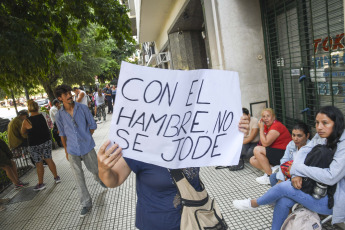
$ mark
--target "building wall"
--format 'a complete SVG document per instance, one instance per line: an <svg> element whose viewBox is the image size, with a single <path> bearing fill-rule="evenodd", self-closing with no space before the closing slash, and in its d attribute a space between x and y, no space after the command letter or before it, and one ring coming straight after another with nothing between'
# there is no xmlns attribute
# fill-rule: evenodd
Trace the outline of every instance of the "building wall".
<svg viewBox="0 0 345 230"><path fill-rule="evenodd" d="M206 0L204 3L208 36L210 44L210 51L212 68L231 70L239 72L241 90L242 94L242 105L249 109L251 103L269 100L266 66L264 41L262 27L260 5L259 0Z"/></svg>

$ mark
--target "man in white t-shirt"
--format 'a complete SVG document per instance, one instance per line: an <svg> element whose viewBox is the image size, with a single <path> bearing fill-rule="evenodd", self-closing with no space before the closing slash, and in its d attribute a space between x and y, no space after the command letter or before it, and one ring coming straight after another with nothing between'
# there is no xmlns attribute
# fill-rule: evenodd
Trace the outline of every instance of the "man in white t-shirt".
<svg viewBox="0 0 345 230"><path fill-rule="evenodd" d="M88 108L88 102L86 93L82 90L76 87L74 87L73 90L74 94L75 92L76 98L76 102L86 105Z"/></svg>
<svg viewBox="0 0 345 230"><path fill-rule="evenodd" d="M243 116L248 116L250 122L249 125L249 130L248 134L244 137L240 160L238 165L228 167L230 171L235 171L240 170L244 168L244 159L248 159L253 156L253 150L258 143L260 139L258 123L258 119L254 117L251 117L247 108L242 108L243 114Z"/></svg>

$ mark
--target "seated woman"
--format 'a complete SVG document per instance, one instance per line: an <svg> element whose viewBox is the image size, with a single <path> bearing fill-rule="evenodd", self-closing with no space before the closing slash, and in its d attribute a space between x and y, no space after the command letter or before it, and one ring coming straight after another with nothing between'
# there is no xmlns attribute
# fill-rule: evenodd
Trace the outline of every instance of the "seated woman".
<svg viewBox="0 0 345 230"><path fill-rule="evenodd" d="M274 186L258 199L249 200L234 200L233 204L237 209L246 210L257 210L257 206L269 204L275 202L276 204L274 209L272 225L272 230L276 230L280 229L284 221L287 217L289 213L289 209L296 203L300 203L306 208L323 215L332 215L332 224L345 222L345 210L344 208L345 200L345 130L344 116L338 108L331 106L327 106L320 109L316 117L316 129L317 133L313 139L305 146L298 151L290 171L292 177L291 181L285 181ZM301 190L302 186L302 177L306 177L329 186L336 185L336 190L334 196L334 207L329 206L327 194L319 200ZM314 146L319 144L325 145L334 152L333 159L328 168L321 168L308 166L304 164L305 159Z"/></svg>
<svg viewBox="0 0 345 230"><path fill-rule="evenodd" d="M299 149L304 146L311 141L309 139L310 134L308 126L304 123L302 123L302 122L295 125L292 130L292 141L287 145L284 156L281 158L280 163L281 165L289 161L292 161L294 158ZM279 171L277 173L273 173L270 177L270 182L271 186L273 186L278 183L285 181L285 177L282 171L281 167L279 167Z"/></svg>
<svg viewBox="0 0 345 230"><path fill-rule="evenodd" d="M277 120L273 109L269 108L264 108L261 113L262 118L259 122L260 136L260 141L258 146L254 148L254 156L250 158L250 163L256 168L265 172L263 176L256 178L256 181L261 184L270 184L270 180L269 178L272 173L272 169L271 166L276 166L280 165L280 160L283 156L285 152L286 147L291 140L291 136L288 130L282 123Z"/></svg>

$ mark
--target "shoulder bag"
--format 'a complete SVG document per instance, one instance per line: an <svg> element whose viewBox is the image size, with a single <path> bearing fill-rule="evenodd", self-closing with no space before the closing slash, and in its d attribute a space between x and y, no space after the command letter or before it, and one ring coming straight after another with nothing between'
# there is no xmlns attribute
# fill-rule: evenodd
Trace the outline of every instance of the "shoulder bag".
<svg viewBox="0 0 345 230"><path fill-rule="evenodd" d="M225 221L215 200L210 198L205 188L201 181L200 182L203 189L199 192L195 190L193 186L189 183L181 169L174 169L169 171L174 182L177 187L179 194L181 198L182 209L180 229L183 230L197 229L202 230L224 230L229 229Z"/></svg>

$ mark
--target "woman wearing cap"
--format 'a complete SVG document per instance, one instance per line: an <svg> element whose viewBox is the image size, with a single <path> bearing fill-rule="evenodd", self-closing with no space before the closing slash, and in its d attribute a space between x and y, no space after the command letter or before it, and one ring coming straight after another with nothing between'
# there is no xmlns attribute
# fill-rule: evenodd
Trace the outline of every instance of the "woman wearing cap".
<svg viewBox="0 0 345 230"><path fill-rule="evenodd" d="M29 150L30 153L35 162L38 176L38 184L34 187L34 191L42 190L46 188L45 184L43 182L44 170L43 163L43 159L48 165L50 170L54 176L55 184L60 183L60 178L57 174L56 166L52 158L51 152L52 150L52 145L51 134L47 124L46 120L42 114L38 112L39 108L38 104L32 100L28 100L28 109L31 115L29 118L25 119L22 125L21 132L23 134L28 134Z"/></svg>

